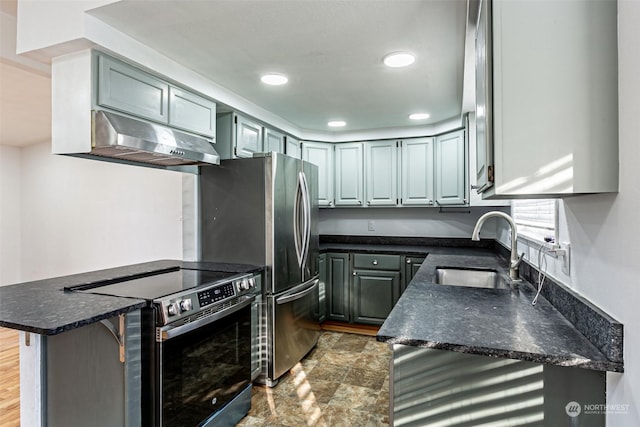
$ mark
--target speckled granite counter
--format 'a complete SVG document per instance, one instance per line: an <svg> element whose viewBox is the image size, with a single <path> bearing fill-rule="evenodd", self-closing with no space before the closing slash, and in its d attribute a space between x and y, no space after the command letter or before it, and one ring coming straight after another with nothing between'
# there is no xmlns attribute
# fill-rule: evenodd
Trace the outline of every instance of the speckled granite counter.
<svg viewBox="0 0 640 427"><path fill-rule="evenodd" d="M46 335L53 335L93 323L117 315L133 311L146 306L146 301L139 299L112 297L100 295L63 291L65 287L96 283L115 279L126 280L157 271L176 267L241 273L261 271L262 267L234 264L203 262L185 262L177 260L162 260L60 277L0 287L0 326Z"/></svg>
<svg viewBox="0 0 640 427"><path fill-rule="evenodd" d="M493 240L482 240L477 242L467 238L427 238L405 237L367 236L350 236L320 235L320 252L339 252L381 253L390 254L424 256L430 253L455 253L470 248L479 249L477 248L493 249L495 245Z"/></svg>
<svg viewBox="0 0 640 427"><path fill-rule="evenodd" d="M623 360L610 360L570 322L542 296L535 307L531 305L536 290L527 282L522 282L511 289L489 289L449 286L434 284L436 267L461 267L496 268L506 274L506 263L491 250L466 248L453 251L443 249L429 255L379 331L376 339L383 342L497 357L516 359L563 366L572 366L594 370L623 372Z"/></svg>

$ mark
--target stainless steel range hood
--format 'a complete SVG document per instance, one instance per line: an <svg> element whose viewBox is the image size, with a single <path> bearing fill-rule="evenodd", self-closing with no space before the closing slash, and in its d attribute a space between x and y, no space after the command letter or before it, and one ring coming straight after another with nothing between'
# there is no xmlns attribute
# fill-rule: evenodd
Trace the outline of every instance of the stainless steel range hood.
<svg viewBox="0 0 640 427"><path fill-rule="evenodd" d="M206 164L220 164L220 157L213 147L213 141L206 138L186 133L158 124L154 124L105 111L93 111L93 137L91 154L123 161L140 162L163 166L176 166Z"/></svg>

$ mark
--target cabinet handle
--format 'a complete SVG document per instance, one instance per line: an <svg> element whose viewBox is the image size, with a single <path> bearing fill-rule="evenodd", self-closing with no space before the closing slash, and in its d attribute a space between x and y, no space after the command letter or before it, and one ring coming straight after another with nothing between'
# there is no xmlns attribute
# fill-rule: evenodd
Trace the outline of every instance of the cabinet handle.
<svg viewBox="0 0 640 427"><path fill-rule="evenodd" d="M411 264L412 261L409 259L407 259L406 262L407 264Z"/></svg>
<svg viewBox="0 0 640 427"><path fill-rule="evenodd" d="M373 260L372 263L374 265L378 265L378 261L377 260Z"/></svg>
<svg viewBox="0 0 640 427"><path fill-rule="evenodd" d="M362 201L358 201L358 205L362 205Z"/></svg>
<svg viewBox="0 0 640 427"><path fill-rule="evenodd" d="M353 276L357 276L357 272L354 271L352 274Z"/></svg>
<svg viewBox="0 0 640 427"><path fill-rule="evenodd" d="M333 203L331 200L328 205L330 206L328 207L333 207Z"/></svg>
<svg viewBox="0 0 640 427"><path fill-rule="evenodd" d="M371 201L367 201L367 205L370 206L371 205Z"/></svg>

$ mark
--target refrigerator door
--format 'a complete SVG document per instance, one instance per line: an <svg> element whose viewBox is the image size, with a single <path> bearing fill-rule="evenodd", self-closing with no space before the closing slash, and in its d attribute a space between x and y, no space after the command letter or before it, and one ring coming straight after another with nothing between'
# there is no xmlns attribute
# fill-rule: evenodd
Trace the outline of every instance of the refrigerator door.
<svg viewBox="0 0 640 427"><path fill-rule="evenodd" d="M272 153L270 166L266 172L272 176L267 176L267 197L265 209L267 227L272 227L267 233L268 246L272 249L267 251L267 264L272 266L272 278L268 293L276 294L290 289L303 281L300 264L300 257L296 242L300 245L303 241L302 230L304 226L301 222L302 208L299 201L301 199L299 178L300 160L285 155Z"/></svg>
<svg viewBox="0 0 640 427"><path fill-rule="evenodd" d="M308 201L308 222L309 226L307 232L307 247L304 261L302 267L302 280L309 280L310 278L318 276L319 270L319 248L318 223L319 210L318 197L318 167L308 162L303 162L303 171L306 181L306 188L308 193L307 197Z"/></svg>
<svg viewBox="0 0 640 427"><path fill-rule="evenodd" d="M268 305L270 326L273 333L269 338L270 342L268 377L270 381L275 381L303 358L316 344L320 334L320 329L317 317L318 309L318 287L319 279L316 277L280 295L268 297Z"/></svg>

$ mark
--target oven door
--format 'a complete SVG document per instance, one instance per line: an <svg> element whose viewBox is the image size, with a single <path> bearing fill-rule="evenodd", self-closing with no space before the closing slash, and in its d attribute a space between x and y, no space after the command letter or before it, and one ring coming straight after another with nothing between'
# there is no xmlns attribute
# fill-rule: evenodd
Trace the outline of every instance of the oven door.
<svg viewBox="0 0 640 427"><path fill-rule="evenodd" d="M156 394L159 426L213 426L234 425L250 410L251 386L251 307L254 296L243 298L242 302L211 315L178 326L170 325L157 329L158 389Z"/></svg>

